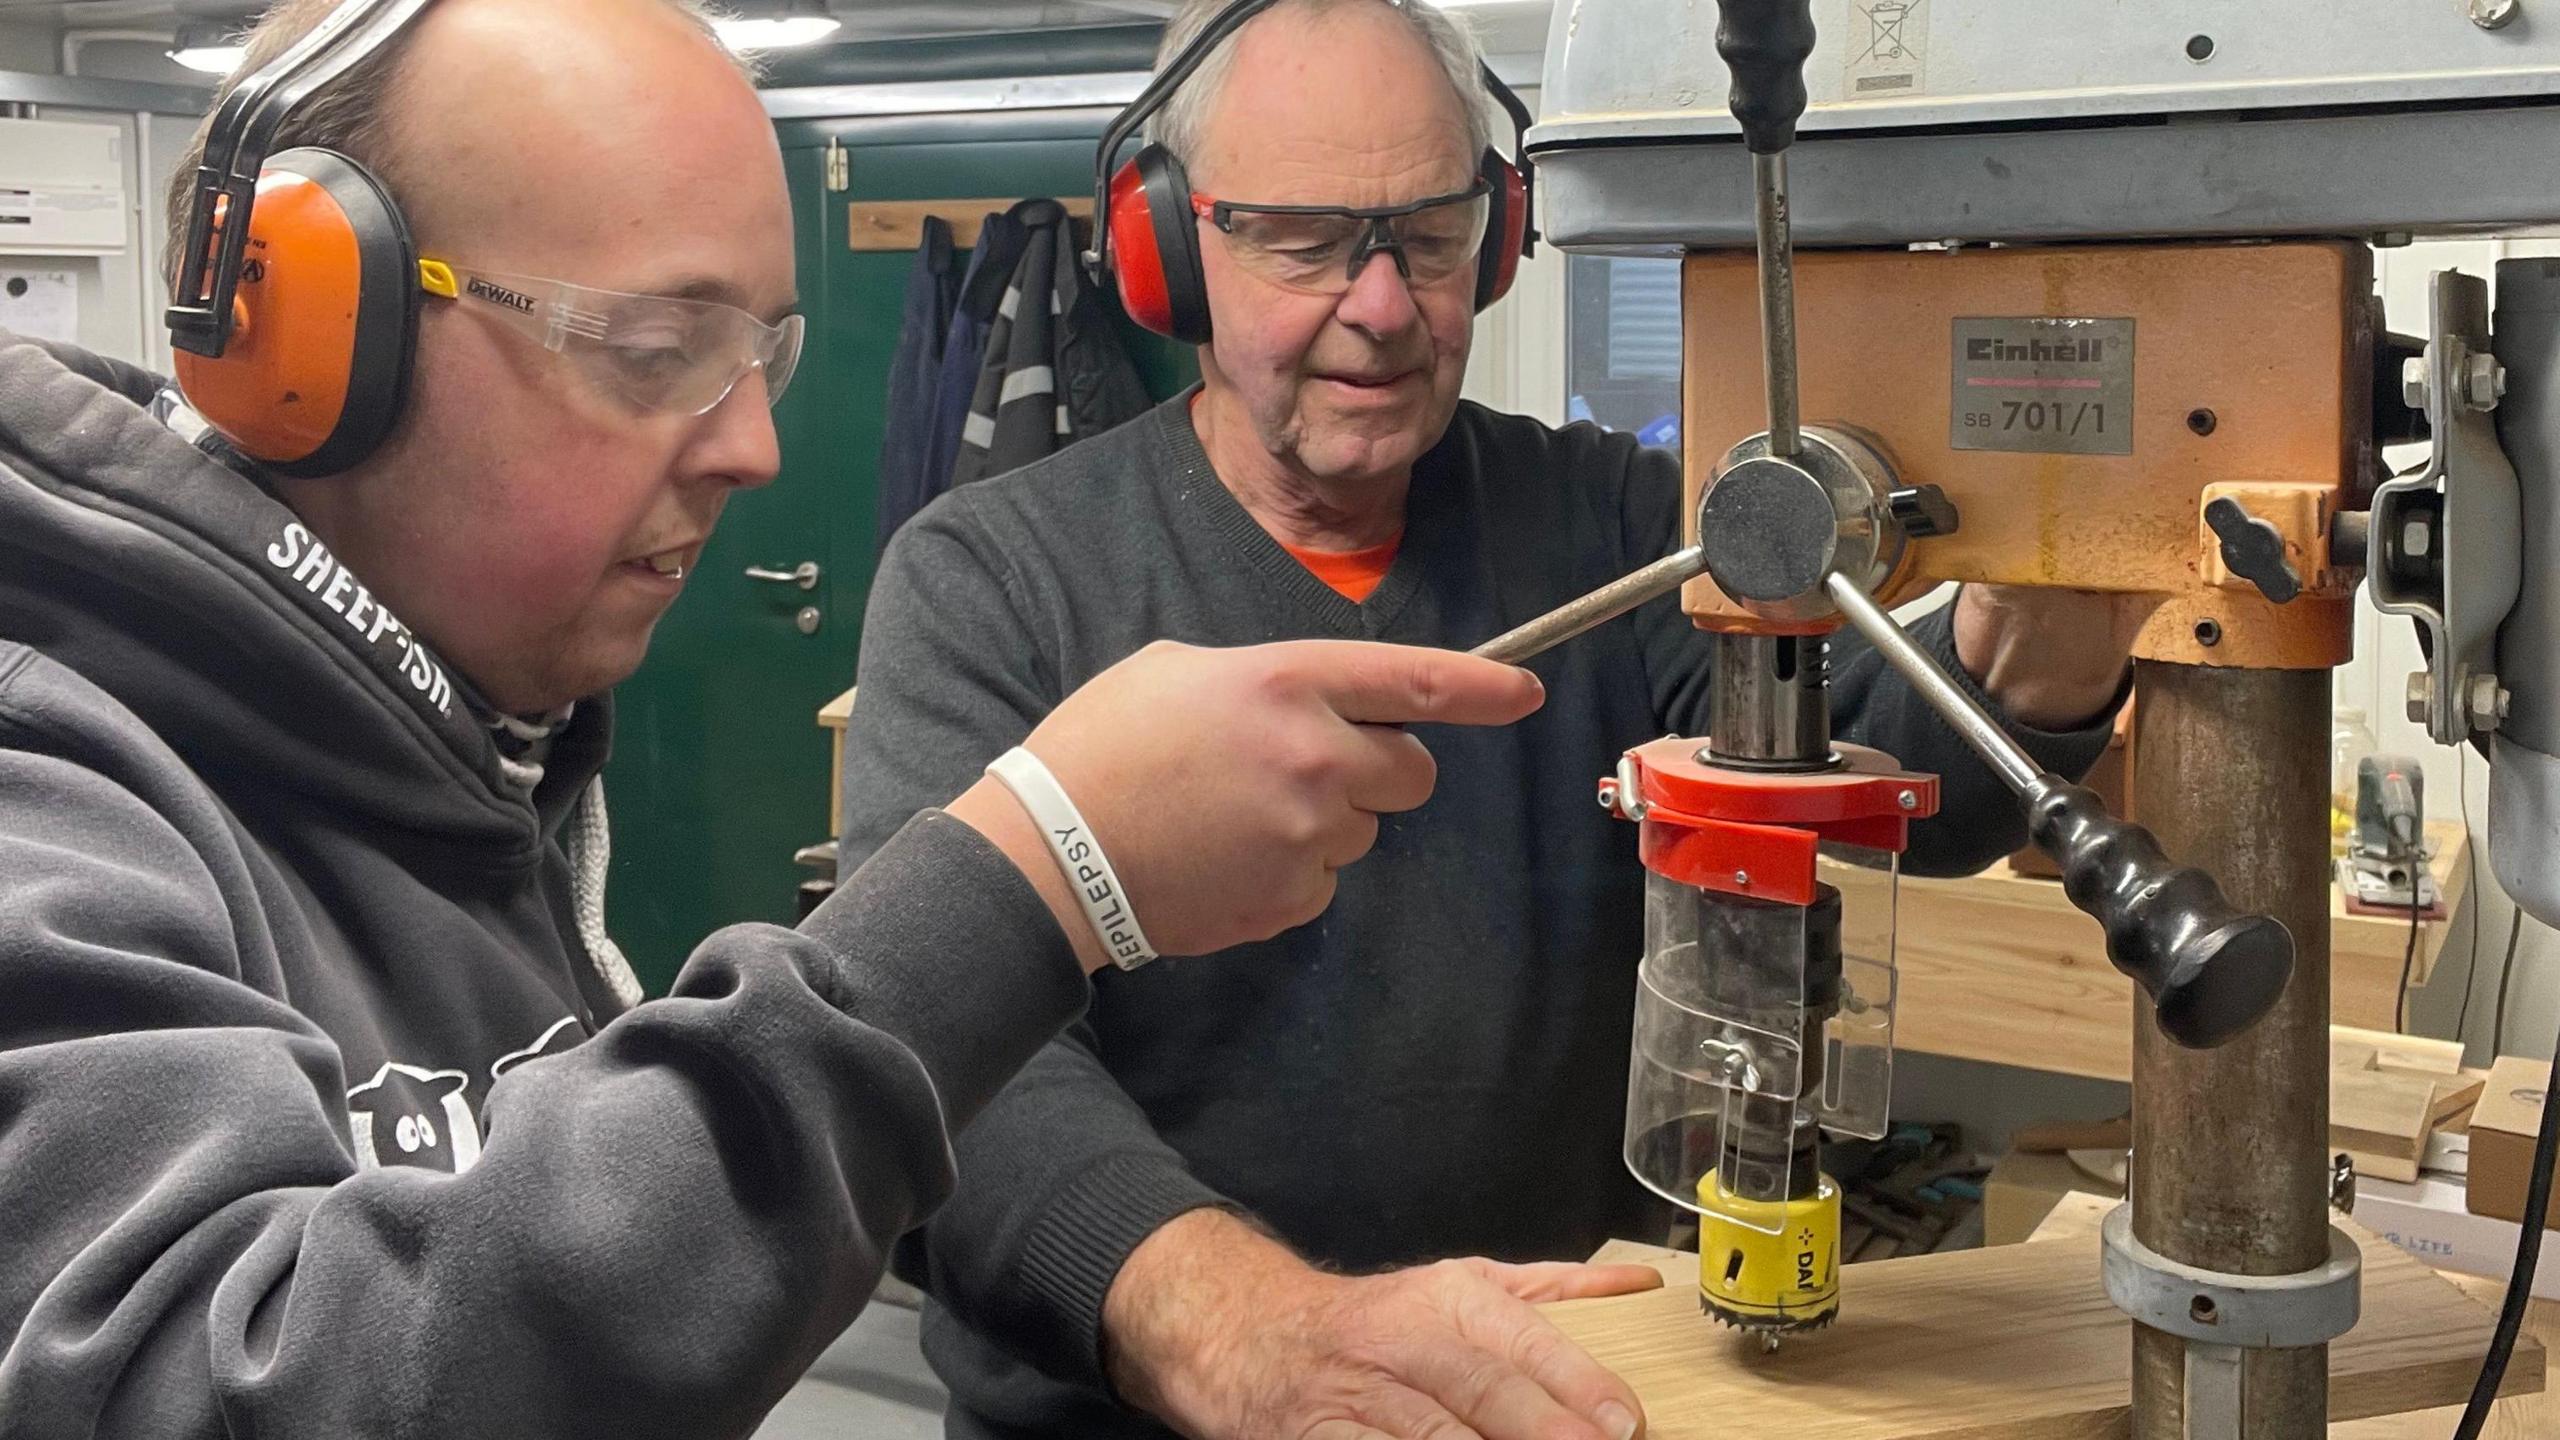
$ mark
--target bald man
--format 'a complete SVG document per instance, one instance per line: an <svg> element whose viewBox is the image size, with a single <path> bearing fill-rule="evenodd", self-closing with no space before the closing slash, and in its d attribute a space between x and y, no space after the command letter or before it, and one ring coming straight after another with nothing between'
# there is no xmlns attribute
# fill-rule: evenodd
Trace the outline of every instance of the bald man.
<svg viewBox="0 0 2560 1440"><path fill-rule="evenodd" d="M1196 954L1267 936L1317 915L1387 813L1422 803L1434 772L1406 720L1508 723L1541 698L1526 674L1461 656L1359 644L1145 650L1080 690L990 779L940 793L798 930L742 925L706 940L665 999L645 1004L601 926L607 690L632 671L728 500L779 468L770 404L796 355L790 210L774 136L749 84L693 13L666 0L444 0L286 121L277 145L331 146L375 173L401 203L424 258L413 381L386 444L342 474L293 479L256 466L158 379L90 355L0 339L0 1436L734 1435L744 1433L864 1302L892 1242L950 1188L949 1134L1086 1004L1085 974L1154 946ZM330 6L287 0L252 38L251 71L312 30ZM1250 727L1298 759L1286 769L1226 765L1231 735ZM1086 909L1098 874L1120 887L1110 911ZM1073 849L1044 835L1069 815Z"/></svg>

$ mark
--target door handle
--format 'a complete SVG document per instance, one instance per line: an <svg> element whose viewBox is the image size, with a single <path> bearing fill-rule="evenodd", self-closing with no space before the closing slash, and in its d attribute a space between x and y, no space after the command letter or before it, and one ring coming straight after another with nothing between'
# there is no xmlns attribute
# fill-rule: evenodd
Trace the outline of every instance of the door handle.
<svg viewBox="0 0 2560 1440"><path fill-rule="evenodd" d="M744 573L749 579L770 583L793 584L804 590L814 590L820 582L822 571L818 561L804 561L789 570L755 566L747 567Z"/></svg>

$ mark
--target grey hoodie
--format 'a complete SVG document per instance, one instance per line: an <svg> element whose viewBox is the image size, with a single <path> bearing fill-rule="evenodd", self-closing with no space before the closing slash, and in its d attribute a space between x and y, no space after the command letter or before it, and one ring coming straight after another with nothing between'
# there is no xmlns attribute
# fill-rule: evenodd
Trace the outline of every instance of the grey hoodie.
<svg viewBox="0 0 2560 1440"><path fill-rule="evenodd" d="M464 703L460 682L263 488L187 444L143 411L160 382L113 362L0 337L0 1436L730 1435L745 1432L860 1307L894 1238L923 1219L951 1186L948 1135L1085 1002L1070 948L1029 883L973 831L933 811L917 818L798 930L742 925L708 939L664 999L626 1009L607 960L581 940L563 831L607 750L609 706L582 703L529 790Z"/></svg>

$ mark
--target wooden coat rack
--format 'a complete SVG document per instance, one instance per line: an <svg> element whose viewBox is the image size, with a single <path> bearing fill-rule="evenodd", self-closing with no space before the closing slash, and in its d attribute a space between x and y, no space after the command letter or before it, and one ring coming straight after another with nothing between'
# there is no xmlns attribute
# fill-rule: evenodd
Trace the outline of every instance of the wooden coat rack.
<svg viewBox="0 0 2560 1440"><path fill-rule="evenodd" d="M982 222L987 214L1006 211L1020 202L1020 197L856 201L849 203L848 248L858 252L912 251L922 244L924 219L938 215L950 223L957 247L975 247ZM1093 209L1091 196L1057 198L1083 234L1089 227Z"/></svg>

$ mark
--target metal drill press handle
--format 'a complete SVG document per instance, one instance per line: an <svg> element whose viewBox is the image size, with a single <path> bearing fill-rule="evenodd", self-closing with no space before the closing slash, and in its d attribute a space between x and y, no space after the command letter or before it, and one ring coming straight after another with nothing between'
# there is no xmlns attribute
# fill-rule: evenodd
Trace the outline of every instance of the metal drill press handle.
<svg viewBox="0 0 2560 1440"><path fill-rule="evenodd" d="M2280 996L2293 967L2293 939L2277 920L2238 911L2204 871L2174 865L2147 831L2109 815L2096 794L2043 771L1850 577L1834 569L1822 583L1835 605L2027 803L2032 838L2062 869L2066 894L2105 928L2110 959L2152 996L2163 1033L2183 1045L2219 1044L2259 1019ZM1721 0L1717 46L1732 75L1730 104L1752 155L1771 457L1793 461L1801 449L1793 272L1785 154L1808 100L1801 73L1816 41L1808 0Z"/></svg>
<svg viewBox="0 0 2560 1440"><path fill-rule="evenodd" d="M1801 70L1815 43L1810 0L1722 0L1715 43L1731 74L1730 107L1753 154L1771 455L1791 459L1801 447L1797 402L1794 302L1783 154L1808 101ZM1704 549L1695 543L1474 648L1473 655L1518 664L1707 572Z"/></svg>
<svg viewBox="0 0 2560 1440"><path fill-rule="evenodd" d="M2032 840L2060 866L2065 890L2075 906L2102 923L2110 959L2152 997L2162 1032L2180 1044L2201 1048L2221 1044L2262 1017L2281 995L2293 967L2294 941L2280 921L2237 909L2206 872L2172 863L2149 831L2108 814L2099 796L2043 770L1874 601L1846 577L1834 573L1824 587L1842 613L2026 803Z"/></svg>
<svg viewBox="0 0 2560 1440"><path fill-rule="evenodd" d="M1671 591L1706 571L1702 547L1692 544L1475 647L1470 654L1516 665Z"/></svg>
<svg viewBox="0 0 2560 1440"><path fill-rule="evenodd" d="M1770 456L1792 460L1800 448L1795 304L1785 155L1808 99L1801 72L1816 40L1809 0L1721 0L1716 45L1731 74L1729 104L1752 155Z"/></svg>

